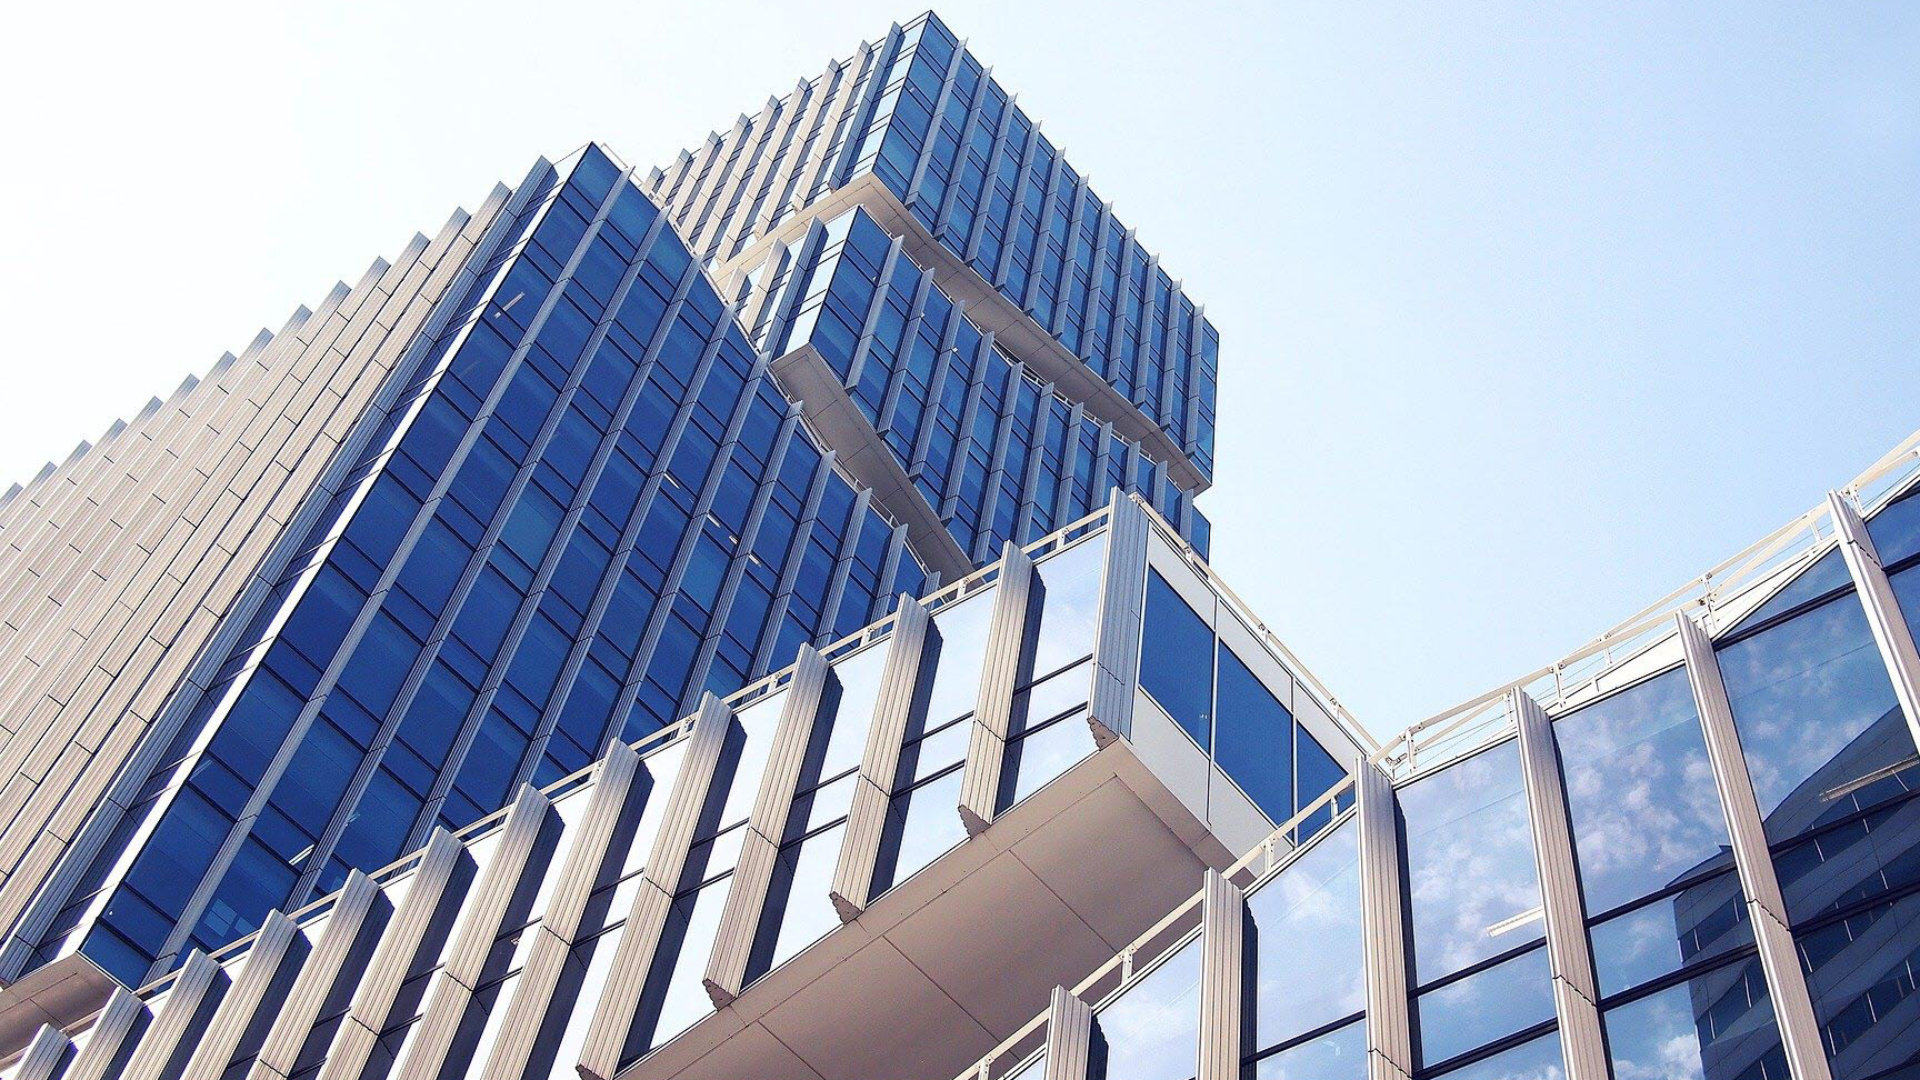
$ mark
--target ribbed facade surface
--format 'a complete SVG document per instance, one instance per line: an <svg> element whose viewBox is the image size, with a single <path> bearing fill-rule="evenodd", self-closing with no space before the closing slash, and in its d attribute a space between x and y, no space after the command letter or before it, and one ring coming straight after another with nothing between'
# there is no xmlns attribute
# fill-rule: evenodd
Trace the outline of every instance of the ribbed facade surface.
<svg viewBox="0 0 1920 1080"><path fill-rule="evenodd" d="M941 250L944 270L967 271L990 292L1163 436L1193 488L1204 488L1213 468L1219 337L1200 309L984 67L932 12L907 23L733 125L649 178L648 187L698 256L724 278L800 221L876 195L903 216L893 228Z"/></svg>
<svg viewBox="0 0 1920 1080"><path fill-rule="evenodd" d="M283 537L312 527L317 500L349 484L340 462L367 443L362 417L394 400L393 373L417 361L420 335L434 332L442 300L473 285L475 256L496 229L509 195L499 188L473 214L457 213L434 238L417 237L391 262L376 262L354 286L338 285L315 310L302 309L276 334L263 333L240 356L225 356L214 368L11 495L0 509L0 739L0 924L14 926L103 815L118 814L139 796L125 781L130 762L153 762L157 741L179 726L184 707L218 680L219 658L263 604L290 552Z"/></svg>

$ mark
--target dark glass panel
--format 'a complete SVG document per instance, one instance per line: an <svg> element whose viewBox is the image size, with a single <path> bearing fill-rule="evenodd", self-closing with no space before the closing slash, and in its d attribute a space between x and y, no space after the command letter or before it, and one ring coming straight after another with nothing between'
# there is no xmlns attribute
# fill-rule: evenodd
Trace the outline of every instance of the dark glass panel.
<svg viewBox="0 0 1920 1080"><path fill-rule="evenodd" d="M1142 686L1203 749L1211 747L1214 638L1210 627L1157 572L1149 569L1140 680Z"/></svg>
<svg viewBox="0 0 1920 1080"><path fill-rule="evenodd" d="M1218 678L1215 757L1221 767L1271 820L1283 823L1293 812L1293 717L1286 707L1224 643L1218 647Z"/></svg>
<svg viewBox="0 0 1920 1080"><path fill-rule="evenodd" d="M1747 988L1761 979L1757 958L1709 972L1649 996L1608 1010L1603 1016L1615 1080L1786 1080L1787 1072L1770 1004L1764 997L1748 1004ZM1743 1006L1729 1009L1719 1003L1737 1001Z"/></svg>

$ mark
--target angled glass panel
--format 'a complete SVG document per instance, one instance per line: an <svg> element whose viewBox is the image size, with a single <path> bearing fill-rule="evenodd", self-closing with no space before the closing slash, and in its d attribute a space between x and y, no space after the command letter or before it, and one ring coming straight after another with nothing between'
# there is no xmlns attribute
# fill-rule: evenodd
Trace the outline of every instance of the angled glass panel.
<svg viewBox="0 0 1920 1080"><path fill-rule="evenodd" d="M810 748L810 760L801 782L802 788L836 777L858 766L862 757L877 701L889 646L887 642L881 642L833 664Z"/></svg>
<svg viewBox="0 0 1920 1080"><path fill-rule="evenodd" d="M971 714L975 706L987 647L987 638L997 591L991 588L941 610L931 621L923 666L933 664L933 672L925 694L925 704L917 731L910 731L910 735L938 727L953 719Z"/></svg>
<svg viewBox="0 0 1920 1080"><path fill-rule="evenodd" d="M1098 748L1083 713L1077 713L1056 720L1007 744L1003 764L996 810L1003 811L1009 809L1094 752Z"/></svg>
<svg viewBox="0 0 1920 1080"><path fill-rule="evenodd" d="M1199 1010L1200 942L1196 939L1184 945L1105 1006L1096 1015L1097 1028L1105 1043L1104 1068L1089 1068L1090 1080L1186 1080L1197 1071Z"/></svg>
<svg viewBox="0 0 1920 1080"><path fill-rule="evenodd" d="M1770 841L1779 842L1906 793L1911 779L1903 774L1915 751L1857 596L1848 593L1756 634L1721 647L1718 655L1735 722Z"/></svg>
<svg viewBox="0 0 1920 1080"><path fill-rule="evenodd" d="M1103 583L1102 573L1107 545L1107 535L1102 532L1040 562L1035 567L1041 595L1038 611L1038 627L1032 631L1034 654L1032 669L1034 677L1043 677L1074 661L1092 655Z"/></svg>
<svg viewBox="0 0 1920 1080"><path fill-rule="evenodd" d="M1874 905L1796 936L1830 1064L1836 1080L1859 1080L1920 1059L1920 895Z"/></svg>
<svg viewBox="0 0 1920 1080"><path fill-rule="evenodd" d="M874 895L906 880L965 839L964 825L957 811L963 771L955 769L912 790L894 797L890 806L875 874Z"/></svg>
<svg viewBox="0 0 1920 1080"><path fill-rule="evenodd" d="M1555 723L1581 883L1589 915L1599 915L1686 879L1730 865L1724 821L1686 671L1677 668L1559 718Z"/></svg>
<svg viewBox="0 0 1920 1080"><path fill-rule="evenodd" d="M828 898L845 827L844 822L781 848L747 970L749 981L778 966L841 924Z"/></svg>
<svg viewBox="0 0 1920 1080"><path fill-rule="evenodd" d="M1828 552L1730 629L1729 633L1737 633L1841 588L1851 586L1851 578L1838 548Z"/></svg>
<svg viewBox="0 0 1920 1080"><path fill-rule="evenodd" d="M1265 1049L1365 1009L1363 931L1359 897L1357 829L1350 821L1320 840L1247 897L1250 932L1247 954L1250 969L1247 976L1257 995L1250 1015L1253 1047Z"/></svg>
<svg viewBox="0 0 1920 1080"><path fill-rule="evenodd" d="M1448 1071L1444 1075L1455 1080L1564 1080L1565 1070L1557 1032L1550 1032L1516 1046Z"/></svg>
<svg viewBox="0 0 1920 1080"><path fill-rule="evenodd" d="M1544 932L1529 822L1515 742L1511 740L1409 784L1398 791L1405 841L1415 982L1419 987L1540 938Z"/></svg>
<svg viewBox="0 0 1920 1080"><path fill-rule="evenodd" d="M1605 1012L1602 1016L1616 1080L1643 1078L1669 1080L1785 1080L1788 1074L1770 1004L1764 997L1747 1002L1748 987L1761 979L1757 958L1710 972ZM1736 1000L1745 1007L1729 1007Z"/></svg>
<svg viewBox="0 0 1920 1080"><path fill-rule="evenodd" d="M1920 553L1920 497L1920 488L1916 488L1897 501L1882 508L1867 522L1868 530L1878 556L1883 566L1891 567Z"/></svg>
<svg viewBox="0 0 1920 1080"><path fill-rule="evenodd" d="M1284 822L1294 811L1293 715L1283 703L1224 642L1218 648L1215 757L1220 766L1273 822Z"/></svg>

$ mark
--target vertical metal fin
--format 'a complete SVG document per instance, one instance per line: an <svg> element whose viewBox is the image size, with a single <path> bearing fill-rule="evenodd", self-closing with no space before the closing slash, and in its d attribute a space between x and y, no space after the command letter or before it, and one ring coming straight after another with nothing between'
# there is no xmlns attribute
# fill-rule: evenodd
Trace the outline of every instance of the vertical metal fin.
<svg viewBox="0 0 1920 1080"><path fill-rule="evenodd" d="M926 607L904 593L900 599L873 720L869 733L830 892L830 899L843 922L853 922L868 904L901 749L919 683L921 663L930 619Z"/></svg>
<svg viewBox="0 0 1920 1080"><path fill-rule="evenodd" d="M1832 1080L1819 1028L1799 959L1787 927L1784 903L1766 840L1764 826L1733 721L1731 707L1711 641L1701 627L1681 611L1676 620L1690 684L1702 724L1707 751L1726 818L1733 855L1747 903L1764 974L1789 1067L1795 1080Z"/></svg>
<svg viewBox="0 0 1920 1080"><path fill-rule="evenodd" d="M1243 1034L1246 900L1242 890L1211 867L1206 872L1203 893L1202 967L1200 988L1199 1057L1198 1080L1240 1080Z"/></svg>
<svg viewBox="0 0 1920 1080"><path fill-rule="evenodd" d="M1396 800L1389 777L1362 756L1354 766L1358 827L1367 1019L1369 1080L1405 1080L1413 1074L1402 873Z"/></svg>
<svg viewBox="0 0 1920 1080"><path fill-rule="evenodd" d="M1586 915L1578 878L1554 730L1541 707L1525 692L1515 689L1509 692L1508 706L1517 723L1520 760L1532 828L1555 1003L1560 1020L1560 1039L1568 1080L1609 1080L1610 1069L1597 1006L1598 996L1586 930Z"/></svg>
<svg viewBox="0 0 1920 1080"><path fill-rule="evenodd" d="M1050 994L1044 1080L1088 1080L1091 1057L1094 1015L1091 1007L1064 987L1056 986Z"/></svg>
<svg viewBox="0 0 1920 1080"><path fill-rule="evenodd" d="M1117 488L1110 491L1107 553L1103 573L1103 594L1096 638L1090 721L1097 744L1103 748L1117 739L1130 737L1133 704L1139 675L1141 640L1144 612L1149 522L1143 509Z"/></svg>
<svg viewBox="0 0 1920 1080"><path fill-rule="evenodd" d="M964 769L958 810L968 837L977 836L988 828L995 814L1015 689L1019 685L1026 648L1028 614L1033 598L1034 560L1010 540L1003 551Z"/></svg>

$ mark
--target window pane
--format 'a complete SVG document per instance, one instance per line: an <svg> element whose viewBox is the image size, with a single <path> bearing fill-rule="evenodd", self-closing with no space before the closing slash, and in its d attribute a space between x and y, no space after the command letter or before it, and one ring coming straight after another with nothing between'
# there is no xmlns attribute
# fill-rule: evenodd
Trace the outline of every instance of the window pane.
<svg viewBox="0 0 1920 1080"><path fill-rule="evenodd" d="M1838 548L1828 552L1812 565L1739 622L1728 632L1736 632L1759 623L1850 584L1851 579Z"/></svg>
<svg viewBox="0 0 1920 1080"><path fill-rule="evenodd" d="M1608 1010L1603 1017L1616 1080L1786 1080L1787 1071L1769 1001L1762 999L1751 1007L1717 1015L1713 1004L1725 998L1730 985L1741 986L1760 977L1756 959L1709 973L1631 1003Z"/></svg>
<svg viewBox="0 0 1920 1080"><path fill-rule="evenodd" d="M1357 828L1349 822L1319 841L1247 898L1252 933L1248 951L1257 998L1251 1017L1254 1047L1266 1048L1365 1009L1364 964L1359 896Z"/></svg>
<svg viewBox="0 0 1920 1080"><path fill-rule="evenodd" d="M1041 593L1032 672L1041 677L1092 653L1103 583L1102 573L1108 538L1103 532L1037 564L1036 571Z"/></svg>
<svg viewBox="0 0 1920 1080"><path fill-rule="evenodd" d="M1007 745L1000 783L997 810L1002 811L1010 808L1097 750L1091 730L1083 714L1075 714L1058 720Z"/></svg>
<svg viewBox="0 0 1920 1080"><path fill-rule="evenodd" d="M821 714L813 738L817 748L814 752L818 759L803 782L810 783L832 778L858 765L864 751L877 700L889 645L882 642L832 665L828 689L823 695Z"/></svg>
<svg viewBox="0 0 1920 1080"><path fill-rule="evenodd" d="M1425 984L1539 938L1543 933L1530 829L1515 743L1511 740L1410 784L1398 792L1405 836L1416 986Z"/></svg>
<svg viewBox="0 0 1920 1080"><path fill-rule="evenodd" d="M1849 593L1757 635L1720 648L1719 661L1738 731L1770 841L1788 840L1821 823L1905 793L1901 778L1870 779L1913 756L1914 749L1858 599Z"/></svg>
<svg viewBox="0 0 1920 1080"><path fill-rule="evenodd" d="M1682 968L1752 943L1753 938L1743 893L1736 876L1728 873L1691 886L1672 896L1607 919L1591 928L1592 951L1602 995L1610 996L1657 979Z"/></svg>
<svg viewBox="0 0 1920 1080"><path fill-rule="evenodd" d="M957 769L912 791L893 798L875 874L874 895L905 880L965 839L963 824L957 811L963 770Z"/></svg>
<svg viewBox="0 0 1920 1080"><path fill-rule="evenodd" d="M1658 891L1681 879L1729 864L1724 823L1686 670L1676 669L1558 719L1555 725L1587 912L1597 915Z"/></svg>
<svg viewBox="0 0 1920 1080"><path fill-rule="evenodd" d="M930 659L923 658L923 664L934 664L921 731L973 712L978 694L996 590L990 589L943 610L932 619L928 637Z"/></svg>
<svg viewBox="0 0 1920 1080"><path fill-rule="evenodd" d="M1835 1080L1859 1080L1920 1057L1920 897L1911 896L1897 902L1873 906L1844 919L1799 935L1799 946Z"/></svg>
<svg viewBox="0 0 1920 1080"><path fill-rule="evenodd" d="M1200 943L1197 939L1186 944L1097 1013L1097 1026L1106 1043L1105 1070L1091 1080L1188 1080L1197 1070L1199 1006Z"/></svg>
<svg viewBox="0 0 1920 1080"><path fill-rule="evenodd" d="M1211 629L1156 571L1149 570L1140 684L1202 748L1210 748L1213 656L1213 635Z"/></svg>
<svg viewBox="0 0 1920 1080"><path fill-rule="evenodd" d="M1564 1080L1565 1074L1558 1036L1556 1032L1546 1034L1481 1060L1446 1073L1450 1080ZM1615 1080L1629 1080L1617 1076Z"/></svg>
<svg viewBox="0 0 1920 1080"><path fill-rule="evenodd" d="M1284 822L1293 813L1292 715L1284 705L1224 643L1218 649L1218 683L1216 760L1227 773L1274 822Z"/></svg>
<svg viewBox="0 0 1920 1080"><path fill-rule="evenodd" d="M782 849L775 868L747 974L749 981L778 966L840 924L828 898L845 828L843 823Z"/></svg>
<svg viewBox="0 0 1920 1080"><path fill-rule="evenodd" d="M1551 982L1546 948L1538 948L1423 994L1415 1000L1417 1027L1417 1064L1424 1067L1438 1064L1554 1017Z"/></svg>
<svg viewBox="0 0 1920 1080"><path fill-rule="evenodd" d="M1252 1071L1253 1080L1366 1080L1366 1026L1363 1019L1258 1061Z"/></svg>

